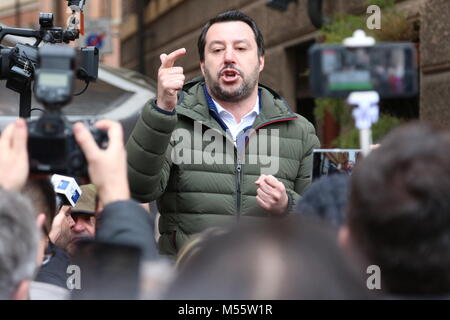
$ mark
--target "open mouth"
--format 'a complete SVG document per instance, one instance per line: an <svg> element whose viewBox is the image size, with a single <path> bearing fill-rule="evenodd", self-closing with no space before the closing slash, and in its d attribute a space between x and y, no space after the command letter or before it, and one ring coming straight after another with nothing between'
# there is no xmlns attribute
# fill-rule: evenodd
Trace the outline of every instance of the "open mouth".
<svg viewBox="0 0 450 320"><path fill-rule="evenodd" d="M225 69L225 70L221 72L221 78L224 82L229 83L234 82L238 79L240 75L239 72L233 69Z"/></svg>

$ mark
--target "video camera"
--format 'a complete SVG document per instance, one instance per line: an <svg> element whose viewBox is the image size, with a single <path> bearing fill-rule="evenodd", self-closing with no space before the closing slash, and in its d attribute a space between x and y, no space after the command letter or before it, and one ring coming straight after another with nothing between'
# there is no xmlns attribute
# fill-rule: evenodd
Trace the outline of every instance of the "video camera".
<svg viewBox="0 0 450 320"><path fill-rule="evenodd" d="M0 46L0 80L6 80L6 87L20 94L20 117L30 118L31 109L31 84L34 79L34 93L37 100L43 104L46 109L44 115L36 120L28 120L29 137L28 142L29 159L31 172L38 173L56 173L71 176L87 176L87 167L85 158L75 139L71 125L60 110L71 101L73 95L74 81L75 77L86 82L86 89L90 81L96 81L98 74L98 49L94 47L89 47L78 49L69 46L55 45L74 40L79 37L79 30L75 29L64 30L53 26L53 15L49 13L41 13L39 17L40 29L38 30L0 27L0 43L6 35L11 35L36 38L36 42L32 45L26 44L17 44L13 47ZM100 130L89 128L99 147L106 147L107 141L107 134ZM83 6L85 1L69 1L69 5L77 4ZM48 44L38 47L42 40Z"/></svg>
<svg viewBox="0 0 450 320"><path fill-rule="evenodd" d="M38 30L0 27L0 43L6 35L14 35L18 36L36 38L36 42L32 45L26 44L17 44L13 47L7 47L0 45L0 80L6 80L6 87L21 94L21 105L20 116L25 117L29 117L31 108L31 83L34 79L34 72L39 68L38 59L38 46L43 41L50 44L67 43L78 38L80 32L75 29L64 30L60 27L53 27L53 14L49 13L41 13L39 16L40 29ZM87 82L96 80L98 76L98 49L94 47L86 47L81 49L76 53L79 61L76 74L77 78Z"/></svg>
<svg viewBox="0 0 450 320"><path fill-rule="evenodd" d="M44 46L39 49L38 56L40 67L36 72L34 93L37 100L42 103L47 111L43 116L36 120L28 121L29 135L28 146L31 172L57 173L72 176L87 176L86 160L73 135L72 126L61 113L61 108L71 101L73 93L74 71L76 56L74 48L67 46ZM89 128L99 146L106 147L107 139L106 132L93 128Z"/></svg>

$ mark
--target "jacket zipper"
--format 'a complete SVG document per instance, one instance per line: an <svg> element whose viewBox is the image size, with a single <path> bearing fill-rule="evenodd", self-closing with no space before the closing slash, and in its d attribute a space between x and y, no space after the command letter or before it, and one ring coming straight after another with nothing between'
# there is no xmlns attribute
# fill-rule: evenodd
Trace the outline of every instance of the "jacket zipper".
<svg viewBox="0 0 450 320"><path fill-rule="evenodd" d="M239 221L241 213L241 190L242 170L242 164L239 158L237 159L236 168L236 172L237 198L237 221Z"/></svg>
<svg viewBox="0 0 450 320"><path fill-rule="evenodd" d="M241 220L240 219L241 211L241 195L242 173L242 164L236 146L234 146L235 150L235 159L236 157L235 163L236 175L235 173L236 181L236 213L237 221ZM220 132L225 138L225 139L234 144L234 142L229 138L227 134L223 134ZM219 118L220 118L216 112L214 112L215 115ZM211 129L216 130L208 126ZM245 154L245 149L244 152Z"/></svg>
<svg viewBox="0 0 450 320"><path fill-rule="evenodd" d="M236 187L237 199L236 197L237 221L241 220L240 219L241 213L241 202L242 194L241 196L242 175L242 171L243 165L238 154L238 151L235 145L236 155L236 160L235 164L236 172ZM259 126L255 128L255 132L260 129L264 127L273 123L288 121L298 119L296 115L295 117L289 118L280 119L264 123ZM243 151L245 156L245 150L250 139L250 135ZM230 140L228 136L221 134L228 140ZM207 126L211 129L211 127ZM192 120L196 121L195 119Z"/></svg>
<svg viewBox="0 0 450 320"><path fill-rule="evenodd" d="M239 221L241 216L241 204L242 196L241 192L242 178L242 174L243 164L242 164L240 155L236 151L236 171L237 205L237 221ZM280 120L271 121L264 123L256 128L255 132L263 127L264 127L273 123L294 120L298 118L299 117L291 117L293 118L278 119ZM248 137L248 139L243 151L243 155L241 156L245 157L245 151L247 146L250 139L250 137Z"/></svg>

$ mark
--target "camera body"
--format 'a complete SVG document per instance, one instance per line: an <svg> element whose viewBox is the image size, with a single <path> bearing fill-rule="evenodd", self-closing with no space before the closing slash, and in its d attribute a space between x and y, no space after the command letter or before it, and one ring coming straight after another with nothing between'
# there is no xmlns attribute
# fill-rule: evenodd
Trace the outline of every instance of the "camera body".
<svg viewBox="0 0 450 320"><path fill-rule="evenodd" d="M28 143L30 170L35 173L56 173L71 176L87 176L87 164L84 156L74 137L72 126L62 114L60 110L71 101L74 85L76 52L74 48L69 46L58 46L52 45L39 48L38 57L40 68L36 71L35 86L34 90L36 99L42 103L47 111L43 116L36 120L28 121L29 136ZM91 127L90 131L99 146L105 148L108 140L105 132Z"/></svg>
<svg viewBox="0 0 450 320"><path fill-rule="evenodd" d="M6 87L18 93L23 92L33 79L34 75L34 70L36 66L38 53L37 49L27 44L18 44L13 48L8 48L0 49L0 80L7 79Z"/></svg>
<svg viewBox="0 0 450 320"><path fill-rule="evenodd" d="M28 128L29 132L28 147L30 171L34 173L42 173L46 174L53 173L76 177L87 177L87 163L84 155L77 143L73 133L72 126L61 114L55 113L48 113L35 120L28 120ZM88 125L90 131L99 147L106 148L108 141L107 133Z"/></svg>

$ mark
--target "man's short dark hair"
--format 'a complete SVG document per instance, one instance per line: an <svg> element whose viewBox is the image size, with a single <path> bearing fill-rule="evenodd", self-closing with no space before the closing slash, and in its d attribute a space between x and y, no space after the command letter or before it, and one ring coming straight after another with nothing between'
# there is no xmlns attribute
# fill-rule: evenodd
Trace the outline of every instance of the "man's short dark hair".
<svg viewBox="0 0 450 320"><path fill-rule="evenodd" d="M340 174L335 174L324 176L312 183L298 203L295 209L296 213L302 216L327 222L336 227L340 227L344 224L345 218L345 212L348 200L350 185L350 177L348 174L338 173Z"/></svg>
<svg viewBox="0 0 450 320"><path fill-rule="evenodd" d="M264 40L261 32L253 19L243 13L239 11L234 10L222 13L209 20L207 24L203 28L199 37L198 42L198 46L200 61L204 61L205 57L205 53L206 35L209 29L212 25L216 23L237 21L241 21L249 25L255 35L255 39L258 47L258 55L259 57L263 56L265 51L264 46Z"/></svg>
<svg viewBox="0 0 450 320"><path fill-rule="evenodd" d="M225 230L219 234L211 235L206 243L179 268L176 276L166 293L165 299L185 300L212 299L222 300L301 299L362 299L369 298L368 291L365 287L361 275L340 251L337 245L335 231L327 226L311 220L304 220L297 216L278 220L251 221L251 223L243 223L230 231Z"/></svg>
<svg viewBox="0 0 450 320"><path fill-rule="evenodd" d="M379 266L381 270L381 277L385 289L392 294L417 295L427 294L436 295L450 294L450 132L425 124L415 123L395 130L381 142L381 147L374 151L355 168L352 177L348 216L348 225L353 243L370 262Z"/></svg>
<svg viewBox="0 0 450 320"><path fill-rule="evenodd" d="M44 213L46 215L46 219L43 228L44 233L48 236L49 231L50 232L53 220L56 214L56 195L52 184L48 178L39 178L35 179L29 179L26 184L22 191L24 195L28 197L31 201L35 210L36 214Z"/></svg>

